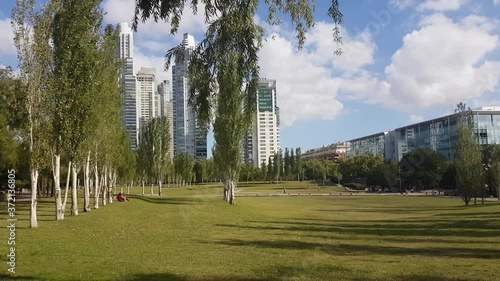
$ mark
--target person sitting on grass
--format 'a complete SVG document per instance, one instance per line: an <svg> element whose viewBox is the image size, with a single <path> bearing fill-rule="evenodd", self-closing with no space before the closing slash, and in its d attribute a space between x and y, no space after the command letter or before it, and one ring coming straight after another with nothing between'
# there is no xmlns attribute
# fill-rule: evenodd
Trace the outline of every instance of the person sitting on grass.
<svg viewBox="0 0 500 281"><path fill-rule="evenodd" d="M117 197L117 201L120 202L131 201L127 198L125 198L127 197L123 195L125 194L119 193Z"/></svg>

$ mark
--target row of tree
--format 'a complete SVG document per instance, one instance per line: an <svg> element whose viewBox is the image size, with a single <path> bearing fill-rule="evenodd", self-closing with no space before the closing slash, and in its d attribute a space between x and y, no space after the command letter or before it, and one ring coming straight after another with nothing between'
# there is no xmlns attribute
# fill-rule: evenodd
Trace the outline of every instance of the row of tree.
<svg viewBox="0 0 500 281"><path fill-rule="evenodd" d="M103 205L112 202L112 189L120 173L127 173L127 163L133 156L129 142L129 137L121 123L122 109L122 92L119 81L122 62L116 57L119 30L110 25L102 27L103 12L99 7L101 0L78 1L74 0L52 0L37 10L36 0L18 0L12 14L12 22L19 63L20 73L18 77L12 76L7 69L3 78L13 81L10 87L18 91L13 95L17 98L15 105L9 105L9 110L25 116L22 122L15 122L15 116L11 116L8 132L16 135L17 143L26 150L29 167L31 190L31 217L30 224L33 229L38 226L36 214L39 176L42 170L50 170L53 178L57 221L64 219L69 185L71 181L71 215L78 215L77 177L79 173L83 173L84 199L83 212L90 211L90 194L92 189L94 196L94 208L98 208L101 195ZM63 198L61 187L61 163L68 165L65 194Z"/></svg>

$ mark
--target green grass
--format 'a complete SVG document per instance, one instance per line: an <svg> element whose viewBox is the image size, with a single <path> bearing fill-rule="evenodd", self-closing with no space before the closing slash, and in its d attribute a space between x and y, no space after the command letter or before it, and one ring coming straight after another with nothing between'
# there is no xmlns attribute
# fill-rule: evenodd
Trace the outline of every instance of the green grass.
<svg viewBox="0 0 500 281"><path fill-rule="evenodd" d="M500 280L500 204L492 201L482 206L464 207L459 199L400 196L357 196L237 198L237 205L229 206L219 198L207 196L192 196L220 192L220 187L209 185L192 189L167 189L164 197L149 197L133 196L130 203L114 203L75 217L68 216L64 221L54 221L53 198L42 199L39 210L40 229L28 229L28 203L20 203L16 206L18 212L16 277L20 280L211 280L431 280L441 281L462 280ZM0 219L6 224L6 205L2 202ZM3 263L0 279L8 277L7 264ZM3 227L0 236L5 240L9 233ZM8 247L4 242L1 253L5 257Z"/></svg>
<svg viewBox="0 0 500 281"><path fill-rule="evenodd" d="M323 186L320 184L318 185L313 182L304 182L292 181L290 182L271 183L267 182L242 182L238 183L236 192L241 194L268 193L270 194L283 193L285 188L287 193L316 194L335 193L347 191L345 188L332 185L327 185ZM212 183L207 183L205 184L200 184L189 187L174 188L171 184L170 188L166 188L162 189L166 196L187 196L192 195L205 196L222 195L222 184ZM142 194L142 187L130 188L130 194L138 195ZM145 194L150 194L150 186L145 185ZM158 194L158 186L155 184L153 192L154 194ZM124 187L124 193L127 193L127 189Z"/></svg>

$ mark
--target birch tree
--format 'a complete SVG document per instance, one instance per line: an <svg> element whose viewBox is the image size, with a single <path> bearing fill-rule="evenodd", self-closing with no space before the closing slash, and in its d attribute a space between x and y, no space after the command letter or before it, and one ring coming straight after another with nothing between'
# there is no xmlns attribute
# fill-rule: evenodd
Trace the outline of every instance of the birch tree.
<svg viewBox="0 0 500 281"><path fill-rule="evenodd" d="M98 63L98 54L97 45L99 41L102 18L102 12L99 7L100 0L79 1L75 0L61 0L61 9L57 11L53 24L54 58L55 65L54 78L54 91L56 111L58 141L67 152L72 162L72 176L75 180L81 163L83 145L89 137L92 131L91 122L97 100L97 95L95 89L95 84L98 79L96 70L100 67ZM72 200L71 215L78 215L76 179L72 184Z"/></svg>
<svg viewBox="0 0 500 281"><path fill-rule="evenodd" d="M20 78L26 89L26 94L24 103L28 114L28 135L26 139L29 146L29 160L31 187L30 222L30 228L38 228L37 213L38 176L44 160L47 146L46 139L47 118L46 113L47 80L51 72L52 59L49 45L51 17L53 6L47 5L39 12L35 11L36 0L18 0L15 7L12 12L12 25L14 32L14 41L16 46L20 69Z"/></svg>
<svg viewBox="0 0 500 281"><path fill-rule="evenodd" d="M474 132L474 126L473 117L470 111L466 109L465 104L461 103L457 105L457 112L461 113L457 123L457 139L455 143L455 150L454 161L456 168L457 186L460 192L462 199L467 207L469 204L470 200L476 197L484 187L482 160L481 148L477 142L477 138Z"/></svg>
<svg viewBox="0 0 500 281"><path fill-rule="evenodd" d="M230 192L235 189L233 182L237 178L238 160L233 159L228 163L215 160L217 153L219 158L228 158L222 156L222 143L230 144L226 153L230 154L239 159L241 155L235 155L242 141L239 135L240 130L235 128L225 129L225 126L230 126L237 123L243 126L244 131L251 123L256 110L256 97L259 79L258 52L262 46L262 39L264 35L264 29L256 24L254 19L259 4L259 0L214 0L203 2L205 6L205 20L209 25L206 32L205 37L192 53L188 72L190 97L190 105L196 110L198 121L198 126L206 132L212 121L212 114L215 110L214 133L216 148L219 144L219 151L214 151L214 160L219 169L219 174L225 178L225 194L229 193L228 199L229 203L235 204ZM299 48L304 44L306 31L314 25L314 1L291 1L269 0L265 2L269 9L268 23L278 24L282 21L276 16L276 12L289 15L291 21L296 27ZM136 5L135 16L133 26L136 30L139 20L145 21L152 16L155 20L162 19L171 24L171 33L175 34L178 28L184 6L188 1L137 0ZM180 45L167 52L165 65L167 69L173 56L177 62L184 61L184 47ZM342 21L342 15L338 9L338 0L333 0L328 13L337 25ZM228 115L219 110L219 106L223 107L227 106L220 96L228 97L231 101L226 103L237 108L231 108L232 116ZM337 26L333 31L335 42L341 42ZM198 1L192 0L191 5L193 12L197 13ZM244 98L237 102L240 95Z"/></svg>
<svg viewBox="0 0 500 281"><path fill-rule="evenodd" d="M217 98L217 103L216 116L214 124L214 163L219 172L224 185L224 197L229 204L235 204L235 190L241 164L242 141L249 130L252 124L247 118L255 105L256 96L251 98L246 101L246 97L245 93L242 89L243 80L240 75L238 67L238 61L242 59L241 55L233 52L228 52L226 56L222 58L219 63L224 65L220 70L217 77L219 86ZM245 111L246 107L250 111Z"/></svg>
<svg viewBox="0 0 500 281"><path fill-rule="evenodd" d="M140 154L141 164L152 185L154 179L159 183L159 196L162 192L162 184L166 175L170 160L169 151L170 140L169 128L170 124L165 116L153 118L144 128L141 137L138 153ZM153 194L153 190L151 190L151 194Z"/></svg>

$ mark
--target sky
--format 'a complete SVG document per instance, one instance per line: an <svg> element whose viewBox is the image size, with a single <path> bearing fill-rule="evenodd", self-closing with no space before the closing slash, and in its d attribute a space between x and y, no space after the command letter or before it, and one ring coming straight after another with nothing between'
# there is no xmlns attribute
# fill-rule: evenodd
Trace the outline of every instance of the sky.
<svg viewBox="0 0 500 281"><path fill-rule="evenodd" d="M281 122L281 147L300 147L305 150L393 129L421 121L453 113L457 103L464 102L472 108L491 105L500 106L500 6L500 0L339 0L344 19L341 29L343 55L337 56L334 52L337 47L333 41L333 24L327 13L329 1L316 0L316 25L306 35L306 45L299 51L293 27L285 19L281 26L268 26L265 22L268 9L262 0L255 20L266 29L266 40L259 54L261 77L277 80L277 96ZM202 13L195 15L186 7L178 33L171 36L168 23L150 21L140 24L138 32L134 36L134 68L136 72L142 67L155 67L158 80L171 79L171 71L163 71L163 57L166 51L180 43L184 33L193 34L197 42L202 41L206 27ZM10 14L16 0L1 0L0 11L0 65L17 67L17 59L10 26ZM131 22L135 0L103 0L102 7L106 12L105 23ZM209 134L209 149L213 143L213 136Z"/></svg>

